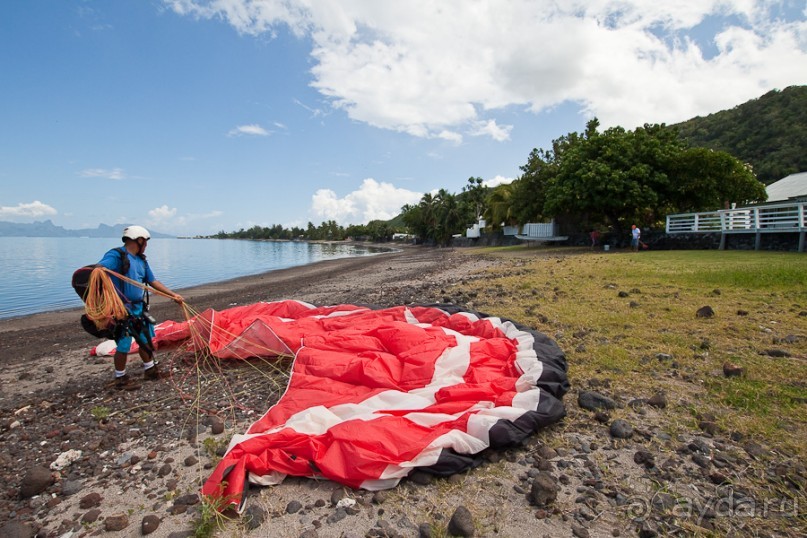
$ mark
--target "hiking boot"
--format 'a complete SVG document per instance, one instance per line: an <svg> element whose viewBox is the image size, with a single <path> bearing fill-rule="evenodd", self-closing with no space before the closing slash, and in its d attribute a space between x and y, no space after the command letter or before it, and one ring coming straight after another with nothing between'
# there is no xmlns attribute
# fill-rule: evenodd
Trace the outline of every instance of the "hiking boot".
<svg viewBox="0 0 807 538"><path fill-rule="evenodd" d="M143 371L143 378L150 381L153 380L159 380L162 376L157 363L155 361L155 365Z"/></svg>
<svg viewBox="0 0 807 538"><path fill-rule="evenodd" d="M126 375L120 377L116 377L114 381L114 386L116 390L123 390L128 391L137 390L141 388L140 383L130 377L127 373Z"/></svg>

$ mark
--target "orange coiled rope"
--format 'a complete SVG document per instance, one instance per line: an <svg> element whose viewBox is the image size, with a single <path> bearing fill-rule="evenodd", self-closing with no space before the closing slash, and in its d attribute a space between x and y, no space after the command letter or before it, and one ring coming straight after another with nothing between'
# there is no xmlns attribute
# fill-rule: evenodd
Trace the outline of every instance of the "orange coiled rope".
<svg viewBox="0 0 807 538"><path fill-rule="evenodd" d="M108 327L113 321L126 319L128 315L125 305L116 290L105 268L97 266L90 274L87 293L85 299L85 311L88 318L100 329Z"/></svg>

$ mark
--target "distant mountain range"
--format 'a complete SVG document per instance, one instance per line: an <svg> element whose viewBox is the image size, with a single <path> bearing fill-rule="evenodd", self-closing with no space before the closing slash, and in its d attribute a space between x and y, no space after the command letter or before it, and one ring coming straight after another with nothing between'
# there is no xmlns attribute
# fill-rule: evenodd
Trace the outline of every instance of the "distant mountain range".
<svg viewBox="0 0 807 538"><path fill-rule="evenodd" d="M46 220L29 223L19 223L0 221L0 237L82 237L105 238L121 238L123 230L128 225L124 224L112 226L101 224L96 228L91 228L70 230L53 224L51 220ZM153 238L170 238L174 236L149 230Z"/></svg>

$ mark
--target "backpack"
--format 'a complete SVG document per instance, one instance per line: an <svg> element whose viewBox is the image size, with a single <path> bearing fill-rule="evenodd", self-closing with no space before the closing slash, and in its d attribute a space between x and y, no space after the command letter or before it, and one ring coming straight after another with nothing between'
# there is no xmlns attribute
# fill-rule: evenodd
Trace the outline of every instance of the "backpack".
<svg viewBox="0 0 807 538"><path fill-rule="evenodd" d="M73 274L71 282L72 287L82 300L85 301L89 291L89 284L90 276L93 270L101 265L99 264L92 264L77 269ZM115 338L118 324L112 323L107 327L99 329L93 321L88 318L86 314L81 315L80 323L83 329L90 334L99 338L111 339ZM117 271L119 274L126 275L130 267L130 262L125 247L116 248L120 255L120 265Z"/></svg>
<svg viewBox="0 0 807 538"><path fill-rule="evenodd" d="M89 290L89 282L91 273L95 268L100 267L100 264L91 264L78 269L72 274L71 284L74 290L83 301L85 301ZM122 275L126 275L130 267L130 262L125 247L121 247L115 250L120 254L120 264L117 272Z"/></svg>

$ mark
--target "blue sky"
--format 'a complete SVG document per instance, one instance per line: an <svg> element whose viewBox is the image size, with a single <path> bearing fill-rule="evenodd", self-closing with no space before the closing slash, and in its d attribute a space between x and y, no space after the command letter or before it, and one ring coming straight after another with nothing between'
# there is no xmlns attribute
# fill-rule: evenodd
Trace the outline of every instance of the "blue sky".
<svg viewBox="0 0 807 538"><path fill-rule="evenodd" d="M595 115L604 127L676 122L739 105L772 89L807 83L807 22L805 1L622 1L460 0L395 2L371 0L120 0L116 1L30 0L4 3L0 31L0 220L27 222L47 219L71 229L118 223L138 223L169 234L192 235L279 224L287 227L332 219L344 225L397 215L401 206L441 187L458 193L471 176L495 183L515 179L533 147L548 148L554 138L581 129Z"/></svg>

